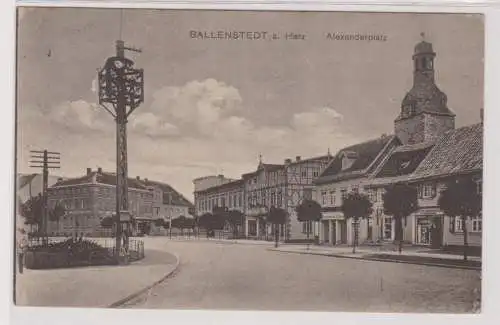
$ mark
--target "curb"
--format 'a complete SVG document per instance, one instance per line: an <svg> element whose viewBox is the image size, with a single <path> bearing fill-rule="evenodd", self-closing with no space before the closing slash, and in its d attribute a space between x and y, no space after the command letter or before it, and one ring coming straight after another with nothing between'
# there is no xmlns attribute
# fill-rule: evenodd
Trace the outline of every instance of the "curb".
<svg viewBox="0 0 500 325"><path fill-rule="evenodd" d="M386 259L374 258L368 258L360 256L360 257L347 256L338 254L330 254L309 252L286 251L274 249L268 249L266 250L278 252L294 254L309 255L323 256L330 257L351 259L360 260L364 260L382 262L406 264L418 265L440 267L444 268L459 269L472 270L481 271L481 267L467 266L452 265L436 263L421 262L413 261L406 261Z"/></svg>
<svg viewBox="0 0 500 325"><path fill-rule="evenodd" d="M172 270L171 270L161 278L150 285L119 300L107 306L104 307L106 308L117 308L132 300L145 293L157 285L169 278L178 270L180 263L180 257L177 253L173 253L176 259L176 261L175 265Z"/></svg>

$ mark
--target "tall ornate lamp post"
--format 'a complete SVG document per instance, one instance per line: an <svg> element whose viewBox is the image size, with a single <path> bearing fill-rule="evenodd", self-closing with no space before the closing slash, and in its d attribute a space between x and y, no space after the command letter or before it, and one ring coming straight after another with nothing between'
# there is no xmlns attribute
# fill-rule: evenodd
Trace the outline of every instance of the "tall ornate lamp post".
<svg viewBox="0 0 500 325"><path fill-rule="evenodd" d="M116 242L115 253L118 261L121 249L121 241L123 235L125 252L128 253L128 232L131 219L129 210L128 191L127 136L126 126L129 115L144 101L144 85L143 70L134 68L134 62L125 57L125 50L137 52L142 52L133 48L125 47L124 41L118 40L116 43L116 55L108 58L105 63L104 67L98 72L99 92L99 104L116 120L116 212L115 216L116 234ZM128 231L123 234L122 226Z"/></svg>

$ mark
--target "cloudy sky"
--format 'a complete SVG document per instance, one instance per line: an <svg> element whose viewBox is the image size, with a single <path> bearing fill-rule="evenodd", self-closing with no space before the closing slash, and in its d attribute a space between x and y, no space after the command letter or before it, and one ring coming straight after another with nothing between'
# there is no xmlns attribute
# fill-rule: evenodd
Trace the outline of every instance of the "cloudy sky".
<svg viewBox="0 0 500 325"><path fill-rule="evenodd" d="M123 17L121 36L129 44L144 49L142 54L129 54L145 72L146 101L134 112L129 121L129 174L167 182L192 199L192 179L219 172L234 178L255 168L261 153L265 162L280 163L286 158L298 155L305 157L326 154L329 147L333 154L343 146L393 132L393 122L399 111L401 100L412 85L412 52L423 31L436 50L437 84L448 96L449 106L457 115L457 127L477 122L483 103L483 19L477 15L255 12L173 11L98 9L39 8L22 10L19 16L18 43L18 167L20 172L29 172L27 155L31 149L47 149L61 152L63 166L58 175L72 177L82 175L87 167L115 170L115 128L113 119L98 105L95 90L96 71L114 51L114 45L120 34L120 17ZM206 32L223 30L277 33L295 32L305 35L305 40L202 40L189 37L192 30ZM385 35L386 41L346 41L327 39L327 33L356 33Z"/></svg>

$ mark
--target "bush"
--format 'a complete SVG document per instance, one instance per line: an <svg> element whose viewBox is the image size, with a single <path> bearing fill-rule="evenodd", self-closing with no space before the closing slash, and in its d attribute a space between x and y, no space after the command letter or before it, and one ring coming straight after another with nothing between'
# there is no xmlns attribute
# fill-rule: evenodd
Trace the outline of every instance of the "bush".
<svg viewBox="0 0 500 325"><path fill-rule="evenodd" d="M105 265L114 263L112 257L108 249L92 241L81 239L77 240L70 238L64 241L53 243L32 246L28 248L26 255L26 268L39 269L64 267L94 265Z"/></svg>

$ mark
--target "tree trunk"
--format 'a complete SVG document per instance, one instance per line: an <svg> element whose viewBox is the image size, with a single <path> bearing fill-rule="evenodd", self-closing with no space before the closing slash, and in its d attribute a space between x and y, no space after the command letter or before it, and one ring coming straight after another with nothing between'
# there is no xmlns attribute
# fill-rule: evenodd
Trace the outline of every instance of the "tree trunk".
<svg viewBox="0 0 500 325"><path fill-rule="evenodd" d="M353 232L354 236L353 241L353 254L357 253L356 252L357 239L358 235L357 218L353 218Z"/></svg>
<svg viewBox="0 0 500 325"><path fill-rule="evenodd" d="M398 251L400 255L402 253L403 239L403 233L402 222L402 218L398 216L395 216L396 235L396 240L398 247Z"/></svg>
<svg viewBox="0 0 500 325"><path fill-rule="evenodd" d="M462 216L462 226L464 237L464 253L463 257L464 261L467 261L468 257L468 232L466 218L468 218L464 216L463 218Z"/></svg>

